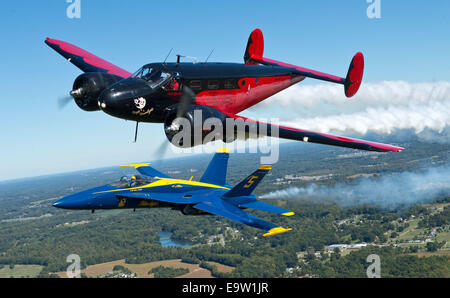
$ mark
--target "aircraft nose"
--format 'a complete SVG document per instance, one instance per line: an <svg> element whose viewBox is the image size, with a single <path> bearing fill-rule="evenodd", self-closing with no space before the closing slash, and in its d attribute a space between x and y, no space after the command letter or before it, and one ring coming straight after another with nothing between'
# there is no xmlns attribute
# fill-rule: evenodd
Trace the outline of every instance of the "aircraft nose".
<svg viewBox="0 0 450 298"><path fill-rule="evenodd" d="M134 100L141 96L146 95L152 92L149 86L143 81L139 79L130 78L121 81L102 91L98 99L98 106L105 112L110 115L119 117L128 114L135 109L135 105Z"/></svg>
<svg viewBox="0 0 450 298"><path fill-rule="evenodd" d="M121 100L122 96L122 92L118 92L113 88L108 88L101 92L99 96L98 101L98 105L103 111L107 112L107 113L115 110L118 108L118 104Z"/></svg>
<svg viewBox="0 0 450 298"><path fill-rule="evenodd" d="M62 208L68 208L68 201L64 199L61 199L57 201L52 204L53 207Z"/></svg>
<svg viewBox="0 0 450 298"><path fill-rule="evenodd" d="M80 195L73 195L66 197L59 200L53 203L52 206L57 208L68 209L89 209L91 204L89 198L78 196Z"/></svg>

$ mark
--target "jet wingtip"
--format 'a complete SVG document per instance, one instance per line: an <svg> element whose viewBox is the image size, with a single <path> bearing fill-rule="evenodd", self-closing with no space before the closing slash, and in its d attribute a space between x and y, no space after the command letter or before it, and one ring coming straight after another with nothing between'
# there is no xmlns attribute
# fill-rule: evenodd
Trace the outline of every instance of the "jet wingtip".
<svg viewBox="0 0 450 298"><path fill-rule="evenodd" d="M284 228L280 226L280 227L273 228L268 231L268 232L262 235L265 237L270 236L278 234L287 232L292 230L292 228Z"/></svg>
<svg viewBox="0 0 450 298"><path fill-rule="evenodd" d="M293 212L287 212L282 214L284 216L292 216L296 214Z"/></svg>

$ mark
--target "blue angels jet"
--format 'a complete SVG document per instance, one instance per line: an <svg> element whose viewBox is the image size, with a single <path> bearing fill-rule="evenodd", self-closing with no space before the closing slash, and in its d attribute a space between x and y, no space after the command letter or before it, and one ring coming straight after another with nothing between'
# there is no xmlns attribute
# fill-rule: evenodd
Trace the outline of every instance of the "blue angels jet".
<svg viewBox="0 0 450 298"><path fill-rule="evenodd" d="M242 210L249 208L288 216L295 215L291 211L259 201L252 192L258 184L271 169L271 165L263 165L237 185L233 187L226 182L226 177L229 152L226 148L221 148L216 153L199 181L175 179L151 167L149 163L126 165L120 167L133 167L141 174L130 177L125 176L116 182L87 190L65 197L55 202L52 206L60 208L82 210L110 209L131 208L142 208L166 207L181 211L185 215L218 215L237 222L265 230L267 232L262 236L269 236L289 231L291 228L284 228L258 218Z"/></svg>

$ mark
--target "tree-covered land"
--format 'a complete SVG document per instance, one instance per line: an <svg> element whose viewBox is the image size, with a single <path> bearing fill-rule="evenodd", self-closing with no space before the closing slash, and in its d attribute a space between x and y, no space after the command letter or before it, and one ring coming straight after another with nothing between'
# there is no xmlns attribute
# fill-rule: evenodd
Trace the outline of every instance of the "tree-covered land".
<svg viewBox="0 0 450 298"><path fill-rule="evenodd" d="M296 215L287 217L249 210L254 215L284 227L293 228L290 232L270 237L262 237L262 231L214 216L185 216L175 210L153 209L98 211L92 214L88 211L69 211L56 209L50 204L62 196L116 180L131 169L111 168L0 183L0 230L0 271L19 265L42 265L41 277L54 277L48 273L66 271L68 264L65 259L71 254L79 254L82 268L91 265L123 259L130 265L172 259L181 259L187 263L199 264L217 277L365 277L368 266L367 256L374 253L381 257L381 277L450 277L450 232L449 195L445 190L423 200L388 208L375 204L342 204L344 197L331 199L309 194L299 194L288 197L271 197L267 202L294 211ZM399 154L378 154L358 155L353 150L313 146L305 149L290 145L281 151L280 160L255 191L259 195L290 187L307 187L313 184L330 188L340 184L357 186L366 181L377 181L383 177L394 177L406 171L421 173L430 167L447 165L450 146L439 144L408 143L400 145L409 149ZM175 177L199 179L209 160L203 157L166 164L160 169ZM236 184L260 165L258 157L253 155L231 155L229 165L228 180L230 184ZM189 247L162 247L159 235L160 231L171 232L171 240L192 243ZM164 267L152 273L161 277L181 273ZM234 267L233 271L226 274L208 261Z"/></svg>

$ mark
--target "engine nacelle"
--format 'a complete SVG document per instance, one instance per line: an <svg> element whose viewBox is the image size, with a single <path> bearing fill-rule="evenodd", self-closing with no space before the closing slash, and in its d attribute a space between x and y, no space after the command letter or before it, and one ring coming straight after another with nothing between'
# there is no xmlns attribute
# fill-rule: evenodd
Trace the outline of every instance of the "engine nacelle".
<svg viewBox="0 0 450 298"><path fill-rule="evenodd" d="M185 109L185 112L177 117L179 107L177 105L168 109L164 122L164 127L165 133L169 141L175 146L185 148L193 147L201 144L205 144L214 140L221 139L228 142L235 140L234 131L227 134L226 129L226 119L231 119L228 116L214 108L206 106L192 105Z"/></svg>
<svg viewBox="0 0 450 298"><path fill-rule="evenodd" d="M118 82L123 79L122 77L110 74L98 72L87 72L89 73L84 73L77 77L73 85L73 90L69 93L74 99L77 105L82 109L86 111L96 111L101 109L98 105L98 98L101 92L106 88Z"/></svg>

